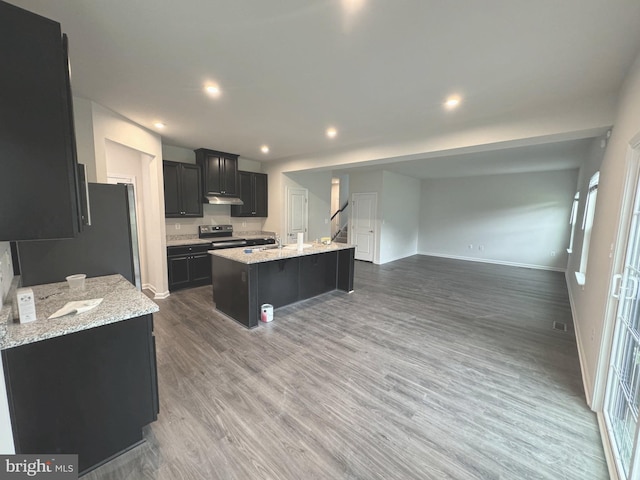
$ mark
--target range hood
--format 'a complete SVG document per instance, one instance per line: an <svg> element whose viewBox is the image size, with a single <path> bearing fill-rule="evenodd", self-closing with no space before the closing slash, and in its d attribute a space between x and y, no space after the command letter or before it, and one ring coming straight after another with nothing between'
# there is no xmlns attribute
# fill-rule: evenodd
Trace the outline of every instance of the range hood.
<svg viewBox="0 0 640 480"><path fill-rule="evenodd" d="M207 194L205 198L209 204L220 205L244 205L244 202L240 198L236 197L229 197L216 195L212 194Z"/></svg>

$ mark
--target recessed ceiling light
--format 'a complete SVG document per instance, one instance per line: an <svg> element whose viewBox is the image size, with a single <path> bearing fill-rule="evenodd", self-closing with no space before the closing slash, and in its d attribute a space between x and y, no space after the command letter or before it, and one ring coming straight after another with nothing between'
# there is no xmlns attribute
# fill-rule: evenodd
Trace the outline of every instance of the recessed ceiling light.
<svg viewBox="0 0 640 480"><path fill-rule="evenodd" d="M205 86L205 91L210 95L214 97L215 97L219 96L221 92L219 86L214 84L209 84Z"/></svg>
<svg viewBox="0 0 640 480"><path fill-rule="evenodd" d="M444 104L447 109L453 109L460 105L461 99L459 96L451 96L446 99L445 104Z"/></svg>
<svg viewBox="0 0 640 480"><path fill-rule="evenodd" d="M269 153L269 147L267 145L263 145L261 148L262 153L266 154Z"/></svg>
<svg viewBox="0 0 640 480"><path fill-rule="evenodd" d="M331 127L327 129L326 132L327 137L332 138L336 137L337 133L337 131L335 128Z"/></svg>
<svg viewBox="0 0 640 480"><path fill-rule="evenodd" d="M159 122L153 122L154 127L161 129L165 128L166 125L162 122L157 121Z"/></svg>

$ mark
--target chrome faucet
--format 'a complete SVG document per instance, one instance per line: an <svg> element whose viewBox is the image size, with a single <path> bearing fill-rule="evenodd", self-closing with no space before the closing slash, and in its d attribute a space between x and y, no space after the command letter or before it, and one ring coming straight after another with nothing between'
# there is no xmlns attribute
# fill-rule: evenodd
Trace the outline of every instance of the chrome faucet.
<svg viewBox="0 0 640 480"><path fill-rule="evenodd" d="M275 238L277 246L280 250L282 247L282 242L281 238L277 233L275 237Z"/></svg>

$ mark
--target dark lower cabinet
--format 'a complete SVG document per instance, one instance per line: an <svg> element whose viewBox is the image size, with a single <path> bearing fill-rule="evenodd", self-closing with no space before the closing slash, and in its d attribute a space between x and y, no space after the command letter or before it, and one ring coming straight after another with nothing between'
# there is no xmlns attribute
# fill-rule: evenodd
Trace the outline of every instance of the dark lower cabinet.
<svg viewBox="0 0 640 480"><path fill-rule="evenodd" d="M258 324L261 304L270 303L276 308L310 298L337 289L348 291L353 291L353 278L354 248L287 258L258 263L246 264L215 255L211 255L211 263L213 290L213 299L216 309L224 313L248 328L255 328Z"/></svg>
<svg viewBox="0 0 640 480"><path fill-rule="evenodd" d="M211 283L211 263L210 256L207 252L210 248L210 244L196 244L183 246L167 247L167 258L168 270L169 290L173 291L184 288L206 285Z"/></svg>
<svg viewBox="0 0 640 480"><path fill-rule="evenodd" d="M152 314L4 350L2 354L16 454L79 454L79 473L88 471L142 441L142 428L157 419L159 410L155 345Z"/></svg>

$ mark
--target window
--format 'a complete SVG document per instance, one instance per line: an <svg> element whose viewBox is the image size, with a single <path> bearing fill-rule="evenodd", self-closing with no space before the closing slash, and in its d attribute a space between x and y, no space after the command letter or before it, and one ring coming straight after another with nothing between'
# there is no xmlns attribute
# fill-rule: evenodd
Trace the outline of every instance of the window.
<svg viewBox="0 0 640 480"><path fill-rule="evenodd" d="M575 226L577 222L577 217L580 193L576 191L573 201L570 218L570 222L571 228L569 246L567 250L568 253L572 253L574 239L575 233Z"/></svg>
<svg viewBox="0 0 640 480"><path fill-rule="evenodd" d="M583 235L583 242L581 254L580 268L579 272L576 272L576 279L580 285L584 285L586 281L586 275L590 242L596 203L598 183L599 183L599 172L597 172L590 178L582 225Z"/></svg>

